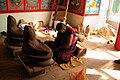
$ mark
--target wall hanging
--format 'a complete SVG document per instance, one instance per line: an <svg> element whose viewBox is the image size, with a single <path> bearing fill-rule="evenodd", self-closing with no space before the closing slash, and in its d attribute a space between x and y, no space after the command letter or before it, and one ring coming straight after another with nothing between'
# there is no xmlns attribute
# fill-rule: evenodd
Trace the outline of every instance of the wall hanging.
<svg viewBox="0 0 120 80"><path fill-rule="evenodd" d="M97 15L99 15L100 5L101 0L70 0L70 4L69 11L83 16Z"/></svg>
<svg viewBox="0 0 120 80"><path fill-rule="evenodd" d="M28 12L43 11L49 11L53 9L54 7L52 6L56 4L52 4L55 3L56 0L0 0L0 13L6 13L21 12Z"/></svg>

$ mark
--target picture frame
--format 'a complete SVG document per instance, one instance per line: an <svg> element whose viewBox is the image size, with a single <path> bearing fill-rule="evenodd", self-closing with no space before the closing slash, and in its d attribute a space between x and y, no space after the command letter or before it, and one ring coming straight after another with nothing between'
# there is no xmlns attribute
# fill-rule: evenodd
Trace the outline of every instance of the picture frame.
<svg viewBox="0 0 120 80"><path fill-rule="evenodd" d="M85 7L84 16L95 15L99 15L100 8L101 0L86 0Z"/></svg>
<svg viewBox="0 0 120 80"><path fill-rule="evenodd" d="M41 0L41 7L40 5L41 10L46 10L44 11L48 10L46 11L52 10L53 6L53 4L54 0Z"/></svg>
<svg viewBox="0 0 120 80"><path fill-rule="evenodd" d="M0 0L0 12L6 12L7 10L7 6L6 2L8 1L4 0Z"/></svg>
<svg viewBox="0 0 120 80"><path fill-rule="evenodd" d="M13 0L8 0L7 2L8 8L8 12L11 11L23 11L24 9L24 0L15 0L17 1Z"/></svg>
<svg viewBox="0 0 120 80"><path fill-rule="evenodd" d="M50 11L54 10L55 7L54 7L56 4L56 0L0 0L0 14L7 13L11 13L26 12L35 12L46 11Z"/></svg>
<svg viewBox="0 0 120 80"><path fill-rule="evenodd" d="M83 16L84 16L85 4L85 0L70 0L69 7L69 11L76 14Z"/></svg>
<svg viewBox="0 0 120 80"><path fill-rule="evenodd" d="M41 10L39 9L40 7L39 8L40 2L40 0L25 0L25 11L34 11Z"/></svg>

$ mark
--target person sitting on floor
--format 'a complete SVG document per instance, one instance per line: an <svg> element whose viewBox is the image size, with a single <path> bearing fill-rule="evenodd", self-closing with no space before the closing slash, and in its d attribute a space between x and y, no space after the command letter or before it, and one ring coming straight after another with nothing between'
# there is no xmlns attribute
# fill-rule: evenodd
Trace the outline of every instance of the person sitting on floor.
<svg viewBox="0 0 120 80"><path fill-rule="evenodd" d="M76 42L75 33L70 27L65 25L66 24L60 23L58 23L56 27L57 32L58 30L57 36L54 42L50 45L48 45L53 51L54 55L53 53L53 58L58 64L63 63L67 63L70 59L70 57L74 55L74 51L76 50ZM46 44L48 43L46 42L45 42Z"/></svg>

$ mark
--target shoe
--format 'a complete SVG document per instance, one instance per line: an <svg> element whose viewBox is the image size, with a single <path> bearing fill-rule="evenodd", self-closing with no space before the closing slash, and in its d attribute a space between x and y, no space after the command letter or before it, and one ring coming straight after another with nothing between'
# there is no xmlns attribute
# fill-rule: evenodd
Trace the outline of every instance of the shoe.
<svg viewBox="0 0 120 80"><path fill-rule="evenodd" d="M120 59L116 60L114 62L118 64L120 64Z"/></svg>

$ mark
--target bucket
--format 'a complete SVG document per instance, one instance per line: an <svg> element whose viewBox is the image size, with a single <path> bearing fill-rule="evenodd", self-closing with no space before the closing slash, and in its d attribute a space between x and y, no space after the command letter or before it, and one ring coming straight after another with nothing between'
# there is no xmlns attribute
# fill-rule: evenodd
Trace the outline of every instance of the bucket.
<svg viewBox="0 0 120 80"><path fill-rule="evenodd" d="M117 50L120 50L120 24L119 22L119 26L117 35L115 43L115 45L114 45Z"/></svg>

